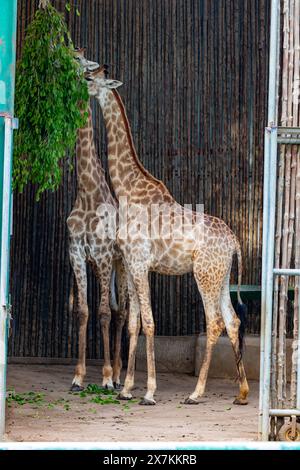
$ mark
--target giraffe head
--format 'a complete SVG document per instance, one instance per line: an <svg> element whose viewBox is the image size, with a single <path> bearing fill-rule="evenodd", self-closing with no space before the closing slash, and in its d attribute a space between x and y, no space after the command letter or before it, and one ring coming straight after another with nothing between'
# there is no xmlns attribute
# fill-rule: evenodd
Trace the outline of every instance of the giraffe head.
<svg viewBox="0 0 300 470"><path fill-rule="evenodd" d="M79 63L82 68L83 68L84 72L91 71L95 70L99 68L99 64L97 62L89 61L85 56L86 48L75 48L74 53L75 60Z"/></svg>
<svg viewBox="0 0 300 470"><path fill-rule="evenodd" d="M108 66L104 65L86 74L86 78L88 82L88 89L90 96L94 96L99 99L107 90L115 89L122 85L122 82L113 79L107 78L107 67Z"/></svg>

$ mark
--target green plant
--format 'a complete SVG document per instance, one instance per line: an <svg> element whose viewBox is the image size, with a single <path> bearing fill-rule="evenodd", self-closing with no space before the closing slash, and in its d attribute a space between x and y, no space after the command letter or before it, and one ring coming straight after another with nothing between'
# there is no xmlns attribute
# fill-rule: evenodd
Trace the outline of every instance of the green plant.
<svg viewBox="0 0 300 470"><path fill-rule="evenodd" d="M96 404L106 405L109 404L120 404L120 401L116 399L116 392L100 387L96 384L88 384L85 390L81 392L79 394L81 398L85 398L90 395L94 395L89 401Z"/></svg>
<svg viewBox="0 0 300 470"><path fill-rule="evenodd" d="M38 10L32 22L28 27L21 58L17 66L15 115L19 118L19 129L16 134L15 140L14 157L13 187L21 192L29 181L37 185L37 200L44 190L56 190L61 181L62 171L62 160L68 151L73 151L75 145L77 129L85 125L87 116L88 91L83 72L74 59L74 48L63 16L53 7L48 3L45 7Z"/></svg>
<svg viewBox="0 0 300 470"><path fill-rule="evenodd" d="M114 395L118 394L114 391L111 391L102 387L100 387L96 384L88 384L84 391L80 392L80 397L83 398L87 396L92 394L97 395Z"/></svg>
<svg viewBox="0 0 300 470"><path fill-rule="evenodd" d="M52 402L45 402L45 394L40 392L32 392L34 391L20 393L16 393L15 390L8 390L6 399L8 406L11 407L12 403L21 406L28 404L40 406L45 406L49 409L53 409L56 405L57 406L61 405L66 411L70 411L70 401L63 398L60 398Z"/></svg>
<svg viewBox="0 0 300 470"><path fill-rule="evenodd" d="M97 404L103 405L112 404L120 404L120 401L113 397L113 395L105 395L105 399L102 395L97 395L90 399L90 402Z"/></svg>
<svg viewBox="0 0 300 470"><path fill-rule="evenodd" d="M33 404L38 405L42 405L44 402L45 393L32 392L16 393L15 390L9 390L7 393L7 398L6 398L9 408L13 402L17 404L18 405Z"/></svg>

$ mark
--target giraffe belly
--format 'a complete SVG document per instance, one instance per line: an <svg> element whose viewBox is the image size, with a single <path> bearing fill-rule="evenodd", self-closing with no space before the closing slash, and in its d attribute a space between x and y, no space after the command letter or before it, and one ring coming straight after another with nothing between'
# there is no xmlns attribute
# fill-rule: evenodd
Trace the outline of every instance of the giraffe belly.
<svg viewBox="0 0 300 470"><path fill-rule="evenodd" d="M177 266L173 266L163 265L161 264L150 269L150 271L165 275L182 275L193 271L193 265L191 262L190 264L186 264L184 267L183 265Z"/></svg>
<svg viewBox="0 0 300 470"><path fill-rule="evenodd" d="M169 246L167 250L163 253L159 250L154 250L154 254L153 259L151 270L152 270L161 274L172 275L181 275L193 271L193 251L177 244L175 245Z"/></svg>

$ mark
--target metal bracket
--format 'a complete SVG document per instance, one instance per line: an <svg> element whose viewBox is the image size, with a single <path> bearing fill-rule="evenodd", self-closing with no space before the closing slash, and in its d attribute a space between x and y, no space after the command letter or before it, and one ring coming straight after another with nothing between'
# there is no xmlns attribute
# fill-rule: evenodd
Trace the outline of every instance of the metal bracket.
<svg viewBox="0 0 300 470"><path fill-rule="evenodd" d="M8 333L10 336L10 333L12 329L13 316L12 315L12 305L10 301L10 297L9 295L9 300L7 304L5 305L3 305L3 310L6 314L6 319L8 322Z"/></svg>
<svg viewBox="0 0 300 470"><path fill-rule="evenodd" d="M12 118L12 129L15 130L19 129L19 119L17 118Z"/></svg>
<svg viewBox="0 0 300 470"><path fill-rule="evenodd" d="M269 133L276 131L277 131L278 128L277 127L275 124L276 123L270 122L268 126L264 129Z"/></svg>
<svg viewBox="0 0 300 470"><path fill-rule="evenodd" d="M12 129L15 130L19 128L19 122L18 118L13 117L10 113L6 112L0 112L0 117L10 120L11 124L10 124Z"/></svg>
<svg viewBox="0 0 300 470"><path fill-rule="evenodd" d="M0 112L0 117L6 118L13 119L12 113L11 115L9 112Z"/></svg>

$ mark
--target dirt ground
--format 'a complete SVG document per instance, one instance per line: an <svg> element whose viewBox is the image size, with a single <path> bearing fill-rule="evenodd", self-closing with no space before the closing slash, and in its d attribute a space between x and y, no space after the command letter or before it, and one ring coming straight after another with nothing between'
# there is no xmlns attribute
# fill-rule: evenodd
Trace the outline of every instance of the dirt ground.
<svg viewBox="0 0 300 470"><path fill-rule="evenodd" d="M69 393L69 389L74 370L72 366L58 365L9 365L7 388L14 389L16 393L33 392L45 394L41 404L27 404L20 405L13 401L7 411L7 426L6 441L101 441L232 441L255 440L257 431L258 401L258 382L250 382L250 391L249 404L245 406L234 406L232 402L238 388L234 380L216 379L209 379L206 393L199 405L186 405L182 403L195 387L196 377L166 373L158 373L157 405L148 407L140 406L138 401L103 405L90 402L91 396L83 397ZM143 395L146 383L146 373L136 372L136 386L132 394L138 399ZM100 383L101 367L89 366L85 383Z"/></svg>

